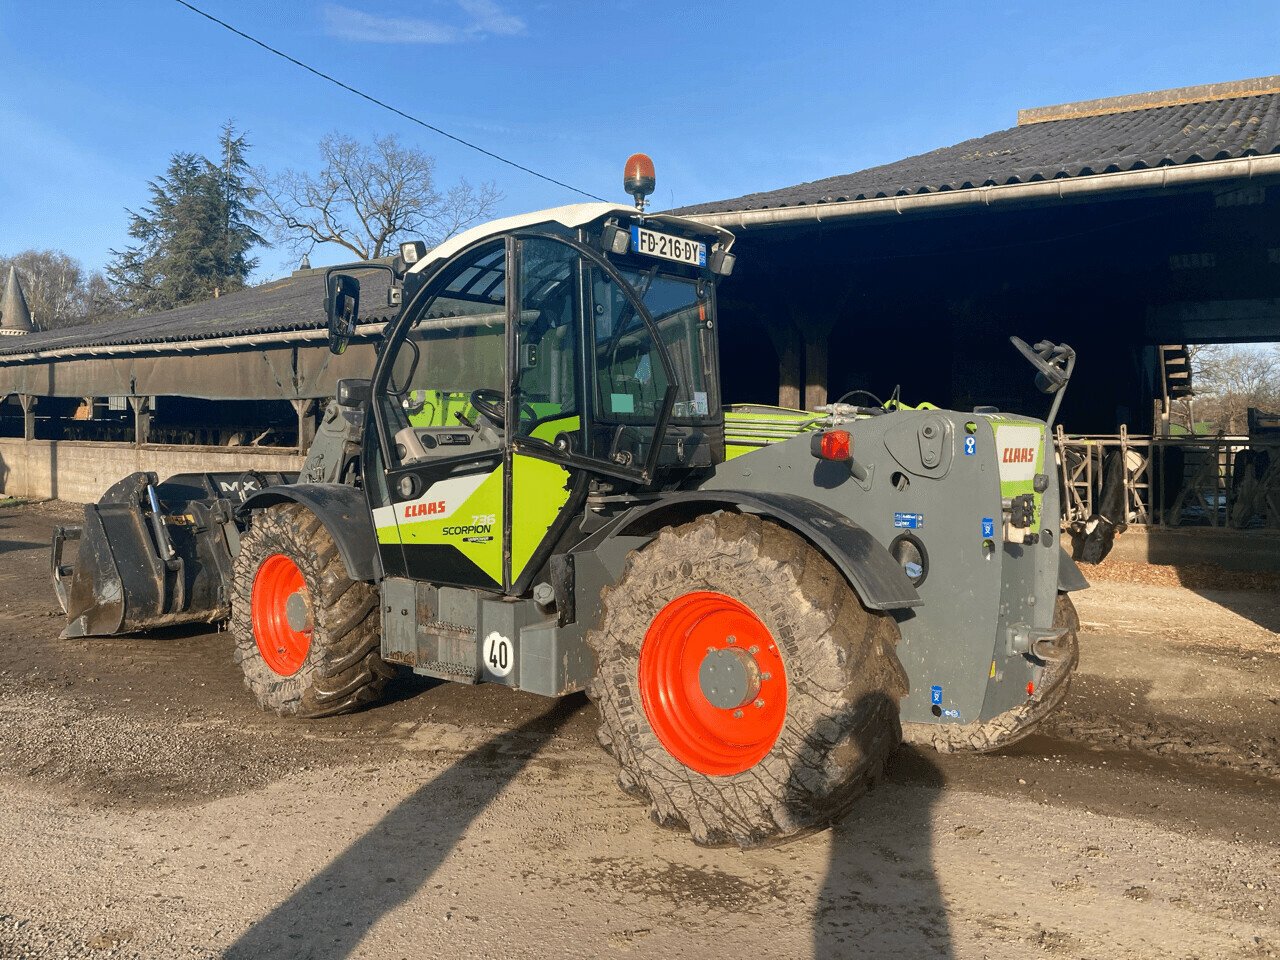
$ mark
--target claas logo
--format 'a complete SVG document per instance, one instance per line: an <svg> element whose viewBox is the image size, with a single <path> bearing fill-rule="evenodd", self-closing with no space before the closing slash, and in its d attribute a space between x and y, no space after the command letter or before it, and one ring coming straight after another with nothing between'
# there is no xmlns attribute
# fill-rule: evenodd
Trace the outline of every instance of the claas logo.
<svg viewBox="0 0 1280 960"><path fill-rule="evenodd" d="M1001 463L1012 464L1034 463L1036 455L1036 447L1007 447L1003 449Z"/></svg>
<svg viewBox="0 0 1280 960"><path fill-rule="evenodd" d="M404 514L405 519L432 515L436 515L445 513L446 505L446 501L434 501L432 502L422 502L409 505L405 507Z"/></svg>

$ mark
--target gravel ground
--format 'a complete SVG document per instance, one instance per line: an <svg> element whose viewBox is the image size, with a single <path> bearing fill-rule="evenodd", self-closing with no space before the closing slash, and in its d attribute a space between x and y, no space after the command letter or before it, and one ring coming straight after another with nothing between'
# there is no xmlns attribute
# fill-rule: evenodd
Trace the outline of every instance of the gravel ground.
<svg viewBox="0 0 1280 960"><path fill-rule="evenodd" d="M48 529L77 513L64 504L0 508L0 957L176 958L623 957L701 958L711 954L763 957L1265 957L1280 954L1280 634L1280 603L1273 592L1103 579L1077 600L1083 622L1081 670L1065 708L1041 735L989 757L933 756L904 747L893 757L886 778L836 830L764 851L707 850L653 826L614 784L611 762L594 744L595 711L580 696L558 703L507 691L398 680L387 704L353 716L318 722L280 722L257 711L239 682L225 633L178 629L160 637L61 641L59 612L46 582Z"/></svg>

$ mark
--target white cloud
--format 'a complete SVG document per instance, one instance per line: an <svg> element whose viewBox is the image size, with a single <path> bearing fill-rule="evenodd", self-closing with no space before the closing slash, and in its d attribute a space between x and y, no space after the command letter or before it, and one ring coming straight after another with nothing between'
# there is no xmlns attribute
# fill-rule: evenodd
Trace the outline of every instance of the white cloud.
<svg viewBox="0 0 1280 960"><path fill-rule="evenodd" d="M506 13L494 0L455 0L464 15L457 24L416 17L385 17L330 3L323 8L327 34L340 39L360 42L415 44L453 44L490 35L508 36L522 34L527 26L520 17Z"/></svg>
<svg viewBox="0 0 1280 960"><path fill-rule="evenodd" d="M526 30L526 24L521 18L503 11L494 0L458 0L458 5L473 19L469 30L473 32L503 35L520 35Z"/></svg>

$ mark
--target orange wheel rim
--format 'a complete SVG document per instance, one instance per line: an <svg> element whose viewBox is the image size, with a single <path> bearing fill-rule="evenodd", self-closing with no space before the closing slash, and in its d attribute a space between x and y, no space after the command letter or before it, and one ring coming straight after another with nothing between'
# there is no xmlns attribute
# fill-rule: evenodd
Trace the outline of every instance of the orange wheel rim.
<svg viewBox="0 0 1280 960"><path fill-rule="evenodd" d="M746 604L718 592L700 591L686 594L667 603L654 619L645 635L639 659L639 684L643 708L653 730L667 751L684 765L706 775L729 776L752 768L771 751L783 727L787 706L787 681L783 662L771 633Z"/></svg>
<svg viewBox="0 0 1280 960"><path fill-rule="evenodd" d="M290 598L300 598L303 610L309 609L309 599L303 574L294 561L286 555L276 553L267 557L260 565L252 587L251 604L251 618L255 642L262 657L271 670L283 677L293 676L300 670L309 653L312 632L309 622L299 629L289 621ZM299 601L295 599L295 624L298 618Z"/></svg>

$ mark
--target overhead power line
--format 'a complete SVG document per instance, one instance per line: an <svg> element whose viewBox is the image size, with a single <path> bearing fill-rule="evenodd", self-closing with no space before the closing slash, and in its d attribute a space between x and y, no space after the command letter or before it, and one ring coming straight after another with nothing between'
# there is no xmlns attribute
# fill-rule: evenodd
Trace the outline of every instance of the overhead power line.
<svg viewBox="0 0 1280 960"><path fill-rule="evenodd" d="M540 179L591 199L606 202L602 198L507 158L465 139L450 133L354 87L264 42L190 3L185 0L174 0L178 4L275 55L359 97L446 138L509 166Z"/></svg>

